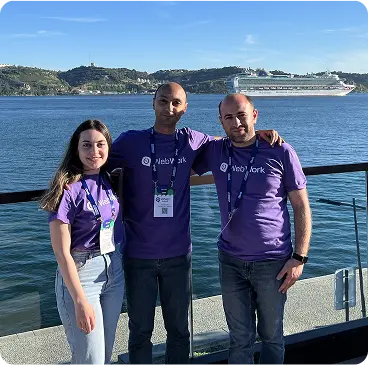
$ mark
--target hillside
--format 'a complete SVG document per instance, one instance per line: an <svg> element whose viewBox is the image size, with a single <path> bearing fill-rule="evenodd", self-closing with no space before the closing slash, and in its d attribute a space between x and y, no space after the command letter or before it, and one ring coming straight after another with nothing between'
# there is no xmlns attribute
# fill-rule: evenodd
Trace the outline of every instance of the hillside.
<svg viewBox="0 0 368 365"><path fill-rule="evenodd" d="M90 93L94 94L115 93L152 93L162 82L173 81L179 82L189 93L220 93L224 94L227 92L225 82L226 78L231 75L246 70L237 66L229 67L194 70L179 69L175 70L160 70L150 74L146 72L122 68L107 68L91 66L81 66L64 72L19 66L0 67L0 95L53 95ZM368 74L346 73L339 71L332 71L348 82L355 82L357 85L356 92L368 92ZM274 69L273 74L287 74L285 72Z"/></svg>
<svg viewBox="0 0 368 365"><path fill-rule="evenodd" d="M58 72L36 68L17 66L11 66L9 67L4 67L0 68L0 95L52 95L69 92L70 88L69 84L58 77Z"/></svg>

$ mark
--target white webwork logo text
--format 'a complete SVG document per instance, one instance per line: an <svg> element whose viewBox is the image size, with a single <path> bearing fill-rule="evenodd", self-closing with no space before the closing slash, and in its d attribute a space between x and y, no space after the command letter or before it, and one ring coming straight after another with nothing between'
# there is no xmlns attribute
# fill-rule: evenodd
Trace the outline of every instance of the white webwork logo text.
<svg viewBox="0 0 368 365"><path fill-rule="evenodd" d="M173 164L174 162L174 158L156 158L156 164L161 165L166 165ZM146 156L142 158L142 165L146 166L150 166L151 164L151 158ZM182 163L186 163L187 161L185 157L182 157L178 159L178 163L180 164Z"/></svg>
<svg viewBox="0 0 368 365"><path fill-rule="evenodd" d="M98 205L101 207L110 203L110 202L109 198L104 198L106 199L101 199L97 201ZM90 202L88 200L86 205L88 210L92 211L93 209L93 208ZM114 195L111 196L111 197L113 201L117 200L116 196Z"/></svg>
<svg viewBox="0 0 368 365"><path fill-rule="evenodd" d="M265 170L264 167L256 167L252 166L250 170L251 173L265 174ZM232 166L232 171L235 172L243 172L243 174L246 170L246 167L244 166L239 166L236 165ZM228 164L226 163L222 163L220 166L220 171L225 172L227 172L228 166Z"/></svg>

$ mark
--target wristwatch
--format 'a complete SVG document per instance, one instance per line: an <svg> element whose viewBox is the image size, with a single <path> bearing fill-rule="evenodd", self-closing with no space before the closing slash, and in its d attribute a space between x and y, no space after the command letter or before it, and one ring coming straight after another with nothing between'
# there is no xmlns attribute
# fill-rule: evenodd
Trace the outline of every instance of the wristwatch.
<svg viewBox="0 0 368 365"><path fill-rule="evenodd" d="M293 258L299 261L304 264L307 263L308 259L308 256L302 256L296 253L294 253L292 254L292 258Z"/></svg>

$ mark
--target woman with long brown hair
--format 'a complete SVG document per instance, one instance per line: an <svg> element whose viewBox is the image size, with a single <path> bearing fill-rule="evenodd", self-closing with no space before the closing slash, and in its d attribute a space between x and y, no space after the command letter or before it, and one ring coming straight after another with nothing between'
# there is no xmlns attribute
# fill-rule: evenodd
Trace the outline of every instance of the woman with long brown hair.
<svg viewBox="0 0 368 365"><path fill-rule="evenodd" d="M118 200L111 187L108 176L104 169L112 143L111 136L106 126L99 120L86 120L76 129L72 136L64 157L50 184L50 188L41 199L40 206L49 212L49 221L52 246L58 263L55 286L58 311L65 330L72 354L72 363L102 364L110 362L117 324L121 309L124 293L124 284L121 255L123 244L123 230L121 210ZM67 183L71 189L64 189Z"/></svg>

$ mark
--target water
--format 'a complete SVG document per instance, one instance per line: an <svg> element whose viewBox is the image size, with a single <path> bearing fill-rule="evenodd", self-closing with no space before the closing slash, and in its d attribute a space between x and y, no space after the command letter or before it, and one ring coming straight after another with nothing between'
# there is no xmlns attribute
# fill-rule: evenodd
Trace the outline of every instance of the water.
<svg viewBox="0 0 368 365"><path fill-rule="evenodd" d="M153 124L152 96L114 96L12 97L0 97L0 122L0 192L30 190L46 188L49 180L59 161L70 136L79 123L90 118L101 118L108 126L114 139L124 130L147 128ZM38 211L35 202L0 206L0 299L0 336L60 324L55 302L54 289L54 274L56 266L49 239L48 227L45 213ZM346 97L327 97L273 98L255 99L256 106L259 110L258 129L275 128L296 149L304 167L337 164L367 162L368 94L353 94ZM319 197L351 203L354 196L358 205L365 205L365 178L362 172L356 173L316 176L308 177L308 187L313 215L313 235L311 243L310 259L303 273L304 278L329 274L340 268L356 264L355 234L352 209L345 207L337 207L316 202ZM220 225L215 186L192 187L192 209L193 265L194 297L203 297L219 294L216 240ZM217 105L224 95L189 95L189 107L180 124L214 135L224 135L217 116ZM365 213L358 211L358 218L362 256L365 266L367 255Z"/></svg>

